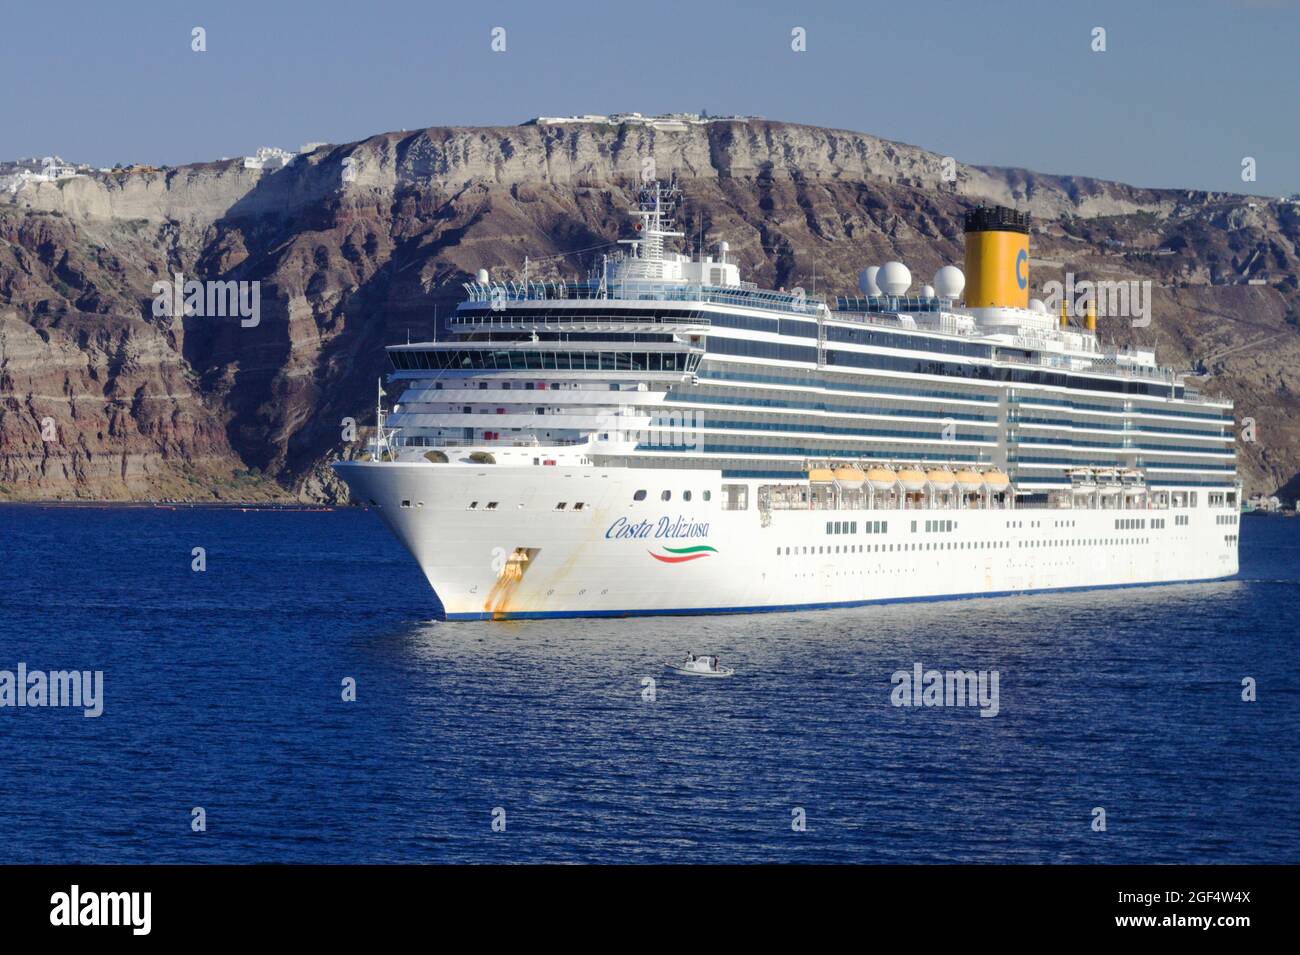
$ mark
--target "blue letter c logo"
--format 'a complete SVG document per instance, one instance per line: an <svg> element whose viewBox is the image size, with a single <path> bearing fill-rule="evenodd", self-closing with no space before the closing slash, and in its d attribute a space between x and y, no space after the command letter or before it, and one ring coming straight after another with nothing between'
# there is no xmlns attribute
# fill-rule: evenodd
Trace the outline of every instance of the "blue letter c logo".
<svg viewBox="0 0 1300 955"><path fill-rule="evenodd" d="M1021 270L1022 263L1027 264L1027 252L1021 248L1017 256L1015 264L1015 270L1016 278L1019 288L1023 290L1027 287L1027 275L1022 275Z"/></svg>

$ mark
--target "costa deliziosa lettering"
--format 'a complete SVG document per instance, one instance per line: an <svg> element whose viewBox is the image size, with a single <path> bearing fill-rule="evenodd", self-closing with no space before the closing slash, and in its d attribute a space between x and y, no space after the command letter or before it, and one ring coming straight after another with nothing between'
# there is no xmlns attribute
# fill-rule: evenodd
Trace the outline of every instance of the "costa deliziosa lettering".
<svg viewBox="0 0 1300 955"><path fill-rule="evenodd" d="M690 520L681 516L674 518L663 516L656 521L644 520L635 523L620 517L609 527L604 535L606 539L678 539L707 537L709 533L709 523Z"/></svg>

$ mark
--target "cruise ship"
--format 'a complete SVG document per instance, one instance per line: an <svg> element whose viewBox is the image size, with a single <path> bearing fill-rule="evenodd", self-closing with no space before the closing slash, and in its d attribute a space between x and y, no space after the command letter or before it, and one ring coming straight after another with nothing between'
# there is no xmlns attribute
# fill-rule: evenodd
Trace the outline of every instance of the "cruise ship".
<svg viewBox="0 0 1300 955"><path fill-rule="evenodd" d="M964 270L949 264L918 290L901 262L863 270L856 294L834 298L760 288L744 279L725 242L691 256L674 250L675 186L642 188L630 212L631 235L583 281L497 281L480 269L440 341L388 346L395 403L385 410L381 383L375 437L363 455L333 465L357 502L373 507L423 570L445 620L750 612L850 607L880 602L1213 580L1237 573L1239 497L1231 403L1202 395L1147 350L1105 348L1097 337L1095 312L1029 298L1029 215L1000 207L977 207L966 213Z"/></svg>

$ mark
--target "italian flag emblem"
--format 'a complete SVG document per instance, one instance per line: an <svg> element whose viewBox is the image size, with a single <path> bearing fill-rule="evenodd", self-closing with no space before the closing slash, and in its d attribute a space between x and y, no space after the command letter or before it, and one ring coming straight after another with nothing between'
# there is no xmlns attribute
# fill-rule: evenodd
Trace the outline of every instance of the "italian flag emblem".
<svg viewBox="0 0 1300 955"><path fill-rule="evenodd" d="M677 548L663 547L664 554L647 551L657 561L673 564L687 562L707 557L717 553L714 547L706 545L698 545L689 547Z"/></svg>

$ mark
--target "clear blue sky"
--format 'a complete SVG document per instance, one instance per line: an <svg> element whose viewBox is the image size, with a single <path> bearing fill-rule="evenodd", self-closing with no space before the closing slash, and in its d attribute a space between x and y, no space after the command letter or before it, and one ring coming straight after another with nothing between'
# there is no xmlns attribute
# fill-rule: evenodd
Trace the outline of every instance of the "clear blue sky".
<svg viewBox="0 0 1300 955"><path fill-rule="evenodd" d="M0 158L56 153L71 161L173 164L247 154L260 144L295 148L305 141L349 142L382 131L441 125L510 125L540 114L691 111L734 113L858 130L953 155L961 161L1094 176L1148 186L1212 189L1275 195L1300 191L1300 4L1297 0L1109 0L826 2L517 2L213 0L65 0L57 5L15 1L0 22ZM193 26L207 28L207 53L190 51ZM791 29L807 30L807 53L791 52ZM507 52L492 53L490 30L505 27ZM1107 52L1091 52L1091 30L1106 28ZM1257 159L1257 182L1240 180L1245 155Z"/></svg>

